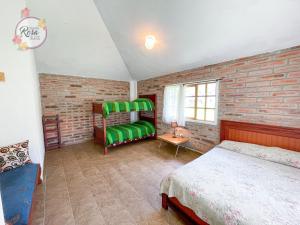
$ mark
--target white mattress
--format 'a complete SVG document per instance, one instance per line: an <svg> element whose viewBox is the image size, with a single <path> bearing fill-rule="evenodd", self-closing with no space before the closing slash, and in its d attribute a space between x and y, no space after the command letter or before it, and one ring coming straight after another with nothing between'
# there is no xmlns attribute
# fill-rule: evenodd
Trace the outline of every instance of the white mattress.
<svg viewBox="0 0 300 225"><path fill-rule="evenodd" d="M215 148L197 159L173 172L162 181L161 186L161 193L165 193L170 197L175 197L184 205L191 209L203 220L212 225L227 224L250 225L300 225L300 169L293 167L224 149L216 146Z"/></svg>

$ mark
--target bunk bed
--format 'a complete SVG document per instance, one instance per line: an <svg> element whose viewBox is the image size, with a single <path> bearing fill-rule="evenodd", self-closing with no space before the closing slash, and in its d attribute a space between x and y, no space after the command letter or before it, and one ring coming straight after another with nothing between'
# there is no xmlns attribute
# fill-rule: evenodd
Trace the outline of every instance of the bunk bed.
<svg viewBox="0 0 300 225"><path fill-rule="evenodd" d="M93 103L93 116L94 138L94 142L103 145L104 149L104 154L108 154L108 148L114 147L125 144L151 138L156 140L157 136L157 118L156 99L156 95L140 95L139 98L131 102L115 102ZM138 112L138 116L139 120L132 123L109 126L108 127L107 120L112 113L117 113L119 112ZM102 116L102 127L97 126L97 114Z"/></svg>

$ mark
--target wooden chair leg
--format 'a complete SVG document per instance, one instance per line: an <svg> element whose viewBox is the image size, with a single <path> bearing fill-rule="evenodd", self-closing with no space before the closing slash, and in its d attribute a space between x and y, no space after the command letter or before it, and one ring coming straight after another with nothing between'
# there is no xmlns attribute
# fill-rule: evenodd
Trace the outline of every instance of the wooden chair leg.
<svg viewBox="0 0 300 225"><path fill-rule="evenodd" d="M162 196L162 208L166 209L167 211L168 209L168 195L167 195L163 193Z"/></svg>
<svg viewBox="0 0 300 225"><path fill-rule="evenodd" d="M106 146L104 149L104 155L107 155L108 153L108 148Z"/></svg>
<svg viewBox="0 0 300 225"><path fill-rule="evenodd" d="M38 173L36 183L36 185L38 185L42 183L41 174L41 168L39 165L38 169Z"/></svg>

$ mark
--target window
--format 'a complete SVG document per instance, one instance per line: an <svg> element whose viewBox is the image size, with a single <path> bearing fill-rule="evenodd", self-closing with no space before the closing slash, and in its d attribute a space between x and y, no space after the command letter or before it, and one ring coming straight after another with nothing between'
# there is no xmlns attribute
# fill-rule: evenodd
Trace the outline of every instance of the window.
<svg viewBox="0 0 300 225"><path fill-rule="evenodd" d="M212 123L216 123L217 117L217 98L218 86L218 82L207 82L209 83L191 84L187 84L185 90L185 118L188 120L193 120L207 122Z"/></svg>
<svg viewBox="0 0 300 225"><path fill-rule="evenodd" d="M178 84L180 85L176 85L166 86L164 90L164 97L163 118L162 116L163 122L170 124L172 121L176 121L180 126L185 126L185 119L184 112L183 107L184 109L185 91L185 86L182 84Z"/></svg>

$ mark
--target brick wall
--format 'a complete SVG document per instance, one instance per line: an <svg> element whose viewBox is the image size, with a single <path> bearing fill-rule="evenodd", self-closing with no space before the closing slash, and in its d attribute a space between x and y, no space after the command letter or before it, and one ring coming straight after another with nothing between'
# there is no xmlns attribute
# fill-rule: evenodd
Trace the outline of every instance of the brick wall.
<svg viewBox="0 0 300 225"><path fill-rule="evenodd" d="M152 94L156 93L158 98L158 128L159 133L166 132L170 126L162 123L163 93L165 85L177 83L204 80L218 78L223 78L220 84L219 109L219 119L250 122L293 127L300 127L300 46L293 48L240 59L220 64L212 65L181 72L171 74L138 82L138 94ZM192 132L191 143L193 147L202 151L206 151L219 142L219 125L217 126L193 123L188 122L187 126Z"/></svg>
<svg viewBox="0 0 300 225"><path fill-rule="evenodd" d="M92 102L101 102L109 100L129 100L129 83L127 82L87 78L71 76L67 76L44 74L40 74L40 84L43 114L48 115L59 114L63 121L61 124L62 142L65 144L73 144L83 142L92 139L93 128L92 125ZM112 124L125 123L129 122L129 113L116 113L111 115L108 124ZM101 126L101 116L98 116L99 126Z"/></svg>

